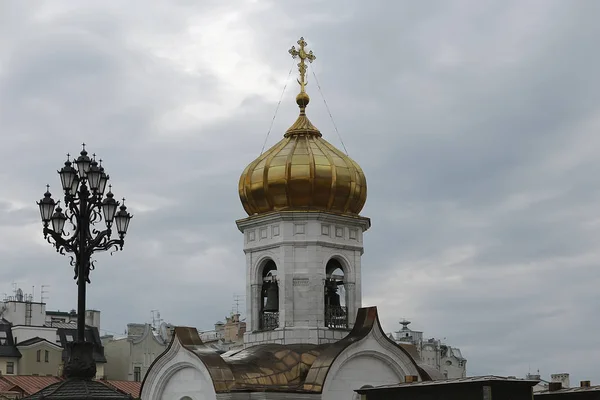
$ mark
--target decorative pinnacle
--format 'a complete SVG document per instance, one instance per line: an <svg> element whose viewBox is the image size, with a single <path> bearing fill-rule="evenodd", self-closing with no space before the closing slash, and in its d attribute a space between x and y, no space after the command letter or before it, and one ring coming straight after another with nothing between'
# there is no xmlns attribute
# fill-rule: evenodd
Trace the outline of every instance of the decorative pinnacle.
<svg viewBox="0 0 600 400"><path fill-rule="evenodd" d="M301 89L301 94L306 93L305 88L307 84L306 73L307 69L306 60L311 63L316 59L316 58L312 50L306 53L305 47L307 44L302 36L297 42L300 48L296 49L294 45L289 51L293 58L294 59L299 58L298 69L300 73L300 79L297 80L300 85Z"/></svg>
<svg viewBox="0 0 600 400"><path fill-rule="evenodd" d="M48 183L47 186L46 184L47 192L49 192L49 189L50 185Z"/></svg>

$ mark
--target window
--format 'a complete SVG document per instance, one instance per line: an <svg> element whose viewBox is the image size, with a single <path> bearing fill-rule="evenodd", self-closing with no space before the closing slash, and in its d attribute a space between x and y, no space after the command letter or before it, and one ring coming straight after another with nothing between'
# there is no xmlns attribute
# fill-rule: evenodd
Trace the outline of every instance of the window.
<svg viewBox="0 0 600 400"><path fill-rule="evenodd" d="M45 362L48 363L49 361L49 351L47 350L45 350Z"/></svg>
<svg viewBox="0 0 600 400"><path fill-rule="evenodd" d="M7 333L4 331L0 331L0 345L6 345L7 343Z"/></svg>
<svg viewBox="0 0 600 400"><path fill-rule="evenodd" d="M134 381L139 382L141 381L141 367L134 367Z"/></svg>
<svg viewBox="0 0 600 400"><path fill-rule="evenodd" d="M6 373L9 374L14 374L14 362L7 362L6 365Z"/></svg>
<svg viewBox="0 0 600 400"><path fill-rule="evenodd" d="M37 354L36 352L37 357L35 358L37 358L37 362L41 362L41 350L37 350Z"/></svg>

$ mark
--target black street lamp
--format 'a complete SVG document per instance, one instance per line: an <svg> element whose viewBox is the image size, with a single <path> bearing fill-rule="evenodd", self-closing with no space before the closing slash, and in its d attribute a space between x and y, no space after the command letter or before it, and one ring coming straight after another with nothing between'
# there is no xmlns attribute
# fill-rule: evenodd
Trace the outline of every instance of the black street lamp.
<svg viewBox="0 0 600 400"><path fill-rule="evenodd" d="M64 369L66 377L91 379L95 376L96 368L93 356L93 344L85 341L86 283L90 283L89 275L95 266L91 258L94 252L112 250L122 250L126 233L132 216L128 213L125 205L115 200L109 184L108 193L104 194L109 178L101 164L101 160L97 162L94 155L90 159L83 143L83 149L77 159L72 163L68 158L59 173L64 194L64 211L52 197L47 186L47 191L38 203L42 221L44 237L53 245L60 254L72 253L70 264L74 267L78 288L77 332L76 340L72 345L69 360ZM103 220L106 228L98 230L94 226ZM65 225L69 221L73 232L65 232ZM119 238L112 238L115 229Z"/></svg>

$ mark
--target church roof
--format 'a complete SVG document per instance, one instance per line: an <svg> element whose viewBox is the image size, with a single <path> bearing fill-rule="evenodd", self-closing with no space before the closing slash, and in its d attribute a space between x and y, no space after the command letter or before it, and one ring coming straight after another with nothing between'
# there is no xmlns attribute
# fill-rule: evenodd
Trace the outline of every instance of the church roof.
<svg viewBox="0 0 600 400"><path fill-rule="evenodd" d="M321 393L328 373L335 360L346 348L364 338L376 327L381 330L376 307L360 308L355 324L351 332L344 338L337 342L325 344L293 344L285 345L273 343L256 345L239 351L231 351L221 356L202 342L196 329L185 327L176 327L174 336L169 348L174 344L176 338L184 348L197 356L208 369L217 393L240 391L272 391ZM381 331L383 337L407 355L414 362L423 380L432 380L430 374L418 365L408 351L391 340Z"/></svg>

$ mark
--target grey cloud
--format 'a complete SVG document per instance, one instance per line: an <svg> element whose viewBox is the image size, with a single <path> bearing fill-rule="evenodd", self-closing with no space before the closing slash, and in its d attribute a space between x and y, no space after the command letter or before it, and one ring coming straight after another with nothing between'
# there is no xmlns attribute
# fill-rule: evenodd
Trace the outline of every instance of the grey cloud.
<svg viewBox="0 0 600 400"><path fill-rule="evenodd" d="M540 368L544 374L569 370L575 378L599 380L593 364L599 355L587 349L597 327L591 316L598 313L597 235L596 142L598 99L598 59L595 49L597 2L584 0L575 4L554 1L397 2L327 2L314 0L300 10L290 3L257 2L253 13L237 13L253 30L253 54L270 74L264 82L278 88L294 62L285 51L303 34L318 57L313 67L350 155L363 167L369 183L369 198L363 214L372 218L373 226L365 236L363 267L364 304L378 304L386 331L397 330L400 317L411 318L414 327L461 347L469 362L469 373L521 374ZM0 205L0 229L7 243L1 247L0 292L9 292L13 279L24 286L50 284L49 308L73 309L76 291L68 261L43 244L35 204L49 181L55 194L60 182L54 170L60 168L66 152L76 153L82 140L103 157L118 196L125 196L135 216L124 252L99 255L89 291L89 305L102 310L104 330L120 333L127 322L150 320L150 309L159 309L166 321L207 328L230 311L234 293L244 293L245 260L235 220L245 216L236 192L240 172L259 154L279 98L242 91L233 110L220 118L212 115L229 85L201 61L190 71L157 54L148 44L160 43L177 52L207 15L216 20L248 6L245 2L225 7L218 2L170 2L168 6L134 1L125 8L118 2L90 2L74 8L70 1L34 6L14 1L0 6L0 147L3 192ZM332 144L342 148L313 77L309 72L310 118ZM293 100L297 90L292 77L266 146L275 144L298 113ZM184 107L198 104L201 115L186 115ZM27 204L31 207L13 210L13 204Z"/></svg>

